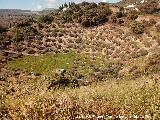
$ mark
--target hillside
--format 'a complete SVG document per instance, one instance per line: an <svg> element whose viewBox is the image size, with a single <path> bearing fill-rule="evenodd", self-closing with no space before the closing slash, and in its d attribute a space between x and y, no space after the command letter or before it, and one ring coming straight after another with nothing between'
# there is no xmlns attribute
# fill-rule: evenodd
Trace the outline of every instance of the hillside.
<svg viewBox="0 0 160 120"><path fill-rule="evenodd" d="M10 19L2 20L5 24L0 24L0 99L1 103L0 108L0 119L49 119L57 120L62 119L66 120L85 119L134 119L159 120L160 104L159 102L160 96L160 17L158 13L159 9L156 3L147 3L155 6L154 9L143 6L140 11L131 10L121 6L110 5L106 3L99 3L99 4L84 2L78 4L72 3L61 5L58 10L51 12L41 11L41 15L34 15L24 18L20 15L17 19ZM133 2L124 0L120 3L127 4Z"/></svg>
<svg viewBox="0 0 160 120"><path fill-rule="evenodd" d="M117 3L119 4L126 5L135 4L133 3L137 4L144 3L146 1L151 1L160 2L159 0L121 0L121 1Z"/></svg>

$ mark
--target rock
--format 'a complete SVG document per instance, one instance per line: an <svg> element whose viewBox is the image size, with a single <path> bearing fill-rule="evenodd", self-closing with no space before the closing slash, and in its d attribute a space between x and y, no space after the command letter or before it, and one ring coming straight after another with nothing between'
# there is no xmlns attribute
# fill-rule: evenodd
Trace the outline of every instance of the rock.
<svg viewBox="0 0 160 120"><path fill-rule="evenodd" d="M66 72L66 70L64 69L57 69L56 72L56 74L60 76L64 76L64 75Z"/></svg>

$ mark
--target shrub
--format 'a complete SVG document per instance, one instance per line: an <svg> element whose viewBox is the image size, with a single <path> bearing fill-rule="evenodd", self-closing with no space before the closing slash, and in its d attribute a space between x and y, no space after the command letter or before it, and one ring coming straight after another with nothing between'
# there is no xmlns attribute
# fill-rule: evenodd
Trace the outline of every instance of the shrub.
<svg viewBox="0 0 160 120"><path fill-rule="evenodd" d="M63 12L62 11L61 18L62 19L64 23L67 22L73 22L73 20L76 20L80 18L83 14L83 12L81 8L79 7L81 6L79 6L75 4L76 5L70 6L72 7L66 8L68 9Z"/></svg>
<svg viewBox="0 0 160 120"><path fill-rule="evenodd" d="M120 6L119 9L120 12L124 12L124 7Z"/></svg>
<svg viewBox="0 0 160 120"><path fill-rule="evenodd" d="M107 12L105 10L97 9L91 9L90 11L86 11L85 13L86 14L81 17L81 22L82 26L87 27L94 26L98 26L96 25L102 24L108 21L108 19L105 13Z"/></svg>
<svg viewBox="0 0 160 120"><path fill-rule="evenodd" d="M137 11L131 10L133 11L129 11L127 14L127 19L130 20L134 20L138 18L138 14Z"/></svg>
<svg viewBox="0 0 160 120"><path fill-rule="evenodd" d="M98 14L97 16L93 17L92 22L92 23L94 26L107 22L108 20L106 16L102 14Z"/></svg>
<svg viewBox="0 0 160 120"><path fill-rule="evenodd" d="M1 26L0 27L0 33L2 33L6 31L6 28L5 28Z"/></svg>
<svg viewBox="0 0 160 120"><path fill-rule="evenodd" d="M86 18L83 18L81 22L81 23L83 27L90 27L91 25L91 20Z"/></svg>
<svg viewBox="0 0 160 120"><path fill-rule="evenodd" d="M47 15L41 15L43 16L39 16L37 21L41 23L50 23L54 20L53 19L51 16Z"/></svg>
<svg viewBox="0 0 160 120"><path fill-rule="evenodd" d="M10 31L12 34L11 33L12 41L19 42L23 40L24 40L25 37L28 36L26 37L34 35L38 35L40 33L36 30L38 29L36 29L31 26L20 27L14 26Z"/></svg>
<svg viewBox="0 0 160 120"><path fill-rule="evenodd" d="M116 15L117 18L120 18L124 16L122 12L117 12Z"/></svg>
<svg viewBox="0 0 160 120"><path fill-rule="evenodd" d="M157 38L156 40L159 46L160 46L160 38Z"/></svg>
<svg viewBox="0 0 160 120"><path fill-rule="evenodd" d="M144 20L140 21L142 22L144 26L149 27L150 27L154 26L157 22L153 19L152 18L148 21Z"/></svg>
<svg viewBox="0 0 160 120"><path fill-rule="evenodd" d="M17 29L16 27L15 32L13 36L12 41L17 42L19 42L23 40L24 36L22 32L21 33L20 29Z"/></svg>
<svg viewBox="0 0 160 120"><path fill-rule="evenodd" d="M144 20L140 21L142 22L144 26L150 26L149 21Z"/></svg>
<svg viewBox="0 0 160 120"><path fill-rule="evenodd" d="M90 9L97 8L97 4L95 3L90 3L84 7L86 8L84 9L89 10Z"/></svg>
<svg viewBox="0 0 160 120"><path fill-rule="evenodd" d="M152 18L150 19L148 20L150 21L142 20L143 25L149 27L155 25L157 22Z"/></svg>
<svg viewBox="0 0 160 120"><path fill-rule="evenodd" d="M107 16L112 14L112 12L108 3L104 3L102 2L98 4L98 8L105 11L105 15Z"/></svg>
<svg viewBox="0 0 160 120"><path fill-rule="evenodd" d="M26 20L22 21L17 21L16 23L16 27L23 27L30 26L31 25L29 20Z"/></svg>
<svg viewBox="0 0 160 120"><path fill-rule="evenodd" d="M89 5L89 2L82 2L80 5L84 7Z"/></svg>
<svg viewBox="0 0 160 120"><path fill-rule="evenodd" d="M158 73L160 70L160 54L158 53L152 55L148 58L147 63L145 67L145 71L149 73Z"/></svg>
<svg viewBox="0 0 160 120"><path fill-rule="evenodd" d="M110 22L115 23L117 22L117 17L114 15L110 17Z"/></svg>
<svg viewBox="0 0 160 120"><path fill-rule="evenodd" d="M112 13L109 7L109 4L103 3L99 3L98 5L95 3L81 2L83 3L78 4L74 4L72 7L70 4L68 9L63 12L62 11L60 15L60 19L61 19L63 23L70 22L77 22L82 24L82 26L87 27L94 26L105 23L107 20L108 22L108 20L107 16L111 14Z"/></svg>
<svg viewBox="0 0 160 120"><path fill-rule="evenodd" d="M155 19L151 18L149 21L149 22L151 26L156 24L157 22L156 23Z"/></svg>
<svg viewBox="0 0 160 120"><path fill-rule="evenodd" d="M135 21L133 21L130 25L131 30L135 33L138 34L142 34L144 32L145 28L143 24L139 22Z"/></svg>
<svg viewBox="0 0 160 120"><path fill-rule="evenodd" d="M82 84L80 84L80 79L81 81L84 77L83 75L76 73L73 71L67 71L62 69L62 71L60 68L60 72L59 70L55 75L56 80L53 80L49 86L48 85L48 89L55 88L53 89L60 88L70 87L73 88L78 87Z"/></svg>
<svg viewBox="0 0 160 120"><path fill-rule="evenodd" d="M68 9L62 13L61 18L65 24L65 22L72 22L74 18L73 19L74 16L73 15L74 13L72 9Z"/></svg>
<svg viewBox="0 0 160 120"><path fill-rule="evenodd" d="M160 32L160 24L156 25L156 31L159 32Z"/></svg>

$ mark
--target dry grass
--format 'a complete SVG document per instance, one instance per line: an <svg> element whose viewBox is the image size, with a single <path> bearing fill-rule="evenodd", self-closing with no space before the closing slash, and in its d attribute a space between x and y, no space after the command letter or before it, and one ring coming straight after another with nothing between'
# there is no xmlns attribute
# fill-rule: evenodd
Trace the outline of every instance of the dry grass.
<svg viewBox="0 0 160 120"><path fill-rule="evenodd" d="M70 88L61 89L57 90L47 90L48 79L29 80L18 85L16 84L12 84L15 90L15 92L6 95L2 94L1 97L2 102L1 106L0 117L5 119L39 119L37 120L46 119L53 119L74 120L78 115L80 119L81 118L90 119L86 117L94 117L94 119L98 119L95 117L102 116L108 119L107 115L112 116L120 115L121 116L126 116L128 120L130 116L134 117L134 115L141 116L145 116L145 120L149 116L148 120L152 119L156 120L160 119L159 117L160 109L160 84L151 79L144 77L133 81L131 80L110 80L100 83L94 84L90 86L83 86L79 88L74 89Z"/></svg>

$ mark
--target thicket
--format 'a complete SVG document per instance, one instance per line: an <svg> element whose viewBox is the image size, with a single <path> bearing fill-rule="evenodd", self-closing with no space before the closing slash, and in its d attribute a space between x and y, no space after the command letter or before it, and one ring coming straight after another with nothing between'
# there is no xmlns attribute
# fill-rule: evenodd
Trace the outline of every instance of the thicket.
<svg viewBox="0 0 160 120"><path fill-rule="evenodd" d="M68 5L68 7L64 10L65 7L64 6L62 10L62 7L60 7L61 11L62 12L60 16L63 23L76 21L82 24L82 26L87 27L94 26L98 26L96 25L102 24L108 21L107 15L108 16L112 13L110 9L109 4L105 3L99 3L98 5L95 3L81 2L83 3L78 4L74 4Z"/></svg>

